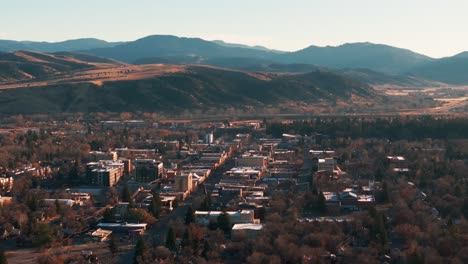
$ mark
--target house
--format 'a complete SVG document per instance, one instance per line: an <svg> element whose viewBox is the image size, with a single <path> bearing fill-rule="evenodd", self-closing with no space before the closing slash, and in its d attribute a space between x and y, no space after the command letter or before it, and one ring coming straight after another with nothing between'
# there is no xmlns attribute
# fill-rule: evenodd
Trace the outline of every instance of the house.
<svg viewBox="0 0 468 264"><path fill-rule="evenodd" d="M325 196L325 201L327 212L331 214L337 214L340 212L341 208L341 203L339 198L337 194L333 192L323 192L324 198Z"/></svg>
<svg viewBox="0 0 468 264"><path fill-rule="evenodd" d="M254 167L259 168L263 171L265 171L267 164L267 157L259 155L254 155L250 153L246 153L248 154L244 154L240 157L235 159L235 166L242 167Z"/></svg>
<svg viewBox="0 0 468 264"><path fill-rule="evenodd" d="M245 223L241 224L234 224L232 228L232 234L231 232L232 239L236 240L237 239L242 239L246 237L249 238L254 238L260 234L263 229L264 225L262 224Z"/></svg>
<svg viewBox="0 0 468 264"><path fill-rule="evenodd" d="M319 158L330 158L335 156L335 151L331 150L309 150L309 156Z"/></svg>
<svg viewBox="0 0 468 264"><path fill-rule="evenodd" d="M2 176L4 177L0 177L0 191L9 192L13 186L13 181L14 181L13 177L9 176Z"/></svg>
<svg viewBox="0 0 468 264"><path fill-rule="evenodd" d="M229 215L232 224L247 223L259 223L260 220L254 218L254 210L243 210L239 211L229 211L225 212ZM195 211L195 222L202 225L207 225L211 223L216 222L218 218L223 212L221 211Z"/></svg>
<svg viewBox="0 0 468 264"><path fill-rule="evenodd" d="M116 161L118 157L118 156L116 151L105 152L99 151L90 151L88 157L89 161L92 161L97 162L101 160L109 160Z"/></svg>
<svg viewBox="0 0 468 264"><path fill-rule="evenodd" d="M275 149L277 150L273 150L271 154L271 158L275 160L286 160L290 162L294 161L296 156L295 151L286 149Z"/></svg>
<svg viewBox="0 0 468 264"><path fill-rule="evenodd" d="M336 163L334 158L323 158L319 159L318 160L318 171L322 171L333 172L335 168Z"/></svg>
<svg viewBox="0 0 468 264"><path fill-rule="evenodd" d="M331 192L323 192L326 202L327 212L332 213L330 214L335 214L339 213L341 209L352 210L352 211L357 210L365 210L375 205L375 199L374 195L364 194L358 194L354 189L348 188L343 190L343 191L339 193Z"/></svg>
<svg viewBox="0 0 468 264"><path fill-rule="evenodd" d="M68 189L64 191L66 192L66 198L69 199L74 200L76 204L84 205L83 204L83 203L91 199L91 196L87 193L82 193L72 192L70 191L72 190Z"/></svg>
<svg viewBox="0 0 468 264"><path fill-rule="evenodd" d="M147 224L145 223L141 223L137 224L133 223L128 223L124 222L126 223L99 223L97 226L98 228L106 230L110 230L114 232L120 232L120 233L124 232L129 232L137 230L146 230Z"/></svg>
<svg viewBox="0 0 468 264"><path fill-rule="evenodd" d="M3 204L9 203L13 200L12 197L0 196L0 206L5 205Z"/></svg>
<svg viewBox="0 0 468 264"><path fill-rule="evenodd" d="M93 231L92 230L89 234L92 238L94 241L101 242L106 241L108 238L112 233L112 231L111 230L107 230L99 228L97 230Z"/></svg>
<svg viewBox="0 0 468 264"><path fill-rule="evenodd" d="M357 202L358 200L358 196L353 190L349 190L345 189L344 191L339 194L339 198L341 202L341 206L343 209L354 210L358 210Z"/></svg>
<svg viewBox="0 0 468 264"><path fill-rule="evenodd" d="M173 204L177 198L176 196L169 196L163 195L165 196L160 196L162 209L163 208L169 211L172 211L173 209ZM149 205L150 204L152 199L153 199L153 195L148 195L142 202Z"/></svg>
<svg viewBox="0 0 468 264"><path fill-rule="evenodd" d="M127 215L129 207L129 203L127 202L120 202L114 206L114 216L118 219L122 219Z"/></svg>
<svg viewBox="0 0 468 264"><path fill-rule="evenodd" d="M255 180L259 179L262 175L262 171L258 168L254 167L235 167L230 170L226 171L226 174L227 178L236 179L243 179L245 178L249 180Z"/></svg>
<svg viewBox="0 0 468 264"><path fill-rule="evenodd" d="M174 186L175 191L178 192L191 192L192 190L192 186L193 182L192 177L193 177L192 173L182 173L182 172L177 175L176 176Z"/></svg>
<svg viewBox="0 0 468 264"><path fill-rule="evenodd" d="M71 207L71 206L75 205L75 201L70 199L43 199L41 200L40 200L39 204L44 207L48 207L49 206L54 205L57 203L62 206L67 206Z"/></svg>

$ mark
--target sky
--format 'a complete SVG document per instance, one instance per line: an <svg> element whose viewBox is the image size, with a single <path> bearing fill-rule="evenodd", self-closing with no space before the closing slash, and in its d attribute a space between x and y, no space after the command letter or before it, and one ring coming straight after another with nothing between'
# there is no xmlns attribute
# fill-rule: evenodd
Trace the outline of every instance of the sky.
<svg viewBox="0 0 468 264"><path fill-rule="evenodd" d="M92 37L112 41L128 41L155 34L167 34L186 37L198 37L208 40L220 39L227 42L266 46L273 49L292 51L299 50L311 45L324 46L355 42L368 42L385 44L408 49L433 57L451 56L464 51L468 51L468 1L463 0L260 0L88 0L0 0L1 13L0 20L0 39L44 41L59 41L87 37Z"/></svg>

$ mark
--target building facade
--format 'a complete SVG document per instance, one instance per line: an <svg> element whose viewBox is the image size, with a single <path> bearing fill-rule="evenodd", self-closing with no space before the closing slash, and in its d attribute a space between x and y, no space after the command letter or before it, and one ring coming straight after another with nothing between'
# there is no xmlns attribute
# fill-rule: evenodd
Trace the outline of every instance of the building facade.
<svg viewBox="0 0 468 264"><path fill-rule="evenodd" d="M156 180L157 179L161 178L164 172L164 170L163 163L157 161L153 159L136 159L134 162L134 173L135 179L137 182L141 182L148 183Z"/></svg>

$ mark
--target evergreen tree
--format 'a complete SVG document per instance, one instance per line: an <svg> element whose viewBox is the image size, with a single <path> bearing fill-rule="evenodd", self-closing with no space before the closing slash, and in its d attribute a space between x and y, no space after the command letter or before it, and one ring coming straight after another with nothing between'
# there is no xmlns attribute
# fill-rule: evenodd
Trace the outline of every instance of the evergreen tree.
<svg viewBox="0 0 468 264"><path fill-rule="evenodd" d="M211 209L211 198L209 194L206 194L204 199L200 207L200 211L210 211Z"/></svg>
<svg viewBox="0 0 468 264"><path fill-rule="evenodd" d="M161 206L161 200L159 194L160 193L155 193L152 198L148 210L149 208L149 212L156 218L159 218L160 216L162 204Z"/></svg>
<svg viewBox="0 0 468 264"><path fill-rule="evenodd" d="M126 183L123 187L122 194L122 201L125 202L130 202L130 201L132 197L131 193L127 184Z"/></svg>
<svg viewBox="0 0 468 264"><path fill-rule="evenodd" d="M132 208L133 206L133 199L132 194L127 184L125 184L122 191L122 200L123 202L127 202L129 203L129 207Z"/></svg>
<svg viewBox="0 0 468 264"><path fill-rule="evenodd" d="M463 206L461 210L466 219L468 219L468 197L464 199L464 201Z"/></svg>
<svg viewBox="0 0 468 264"><path fill-rule="evenodd" d="M317 210L322 213L325 213L326 211L326 200L324 195L323 192L320 192L318 196L317 203Z"/></svg>
<svg viewBox="0 0 468 264"><path fill-rule="evenodd" d="M71 166L69 174L69 178L71 181L79 179L78 178L80 173L79 169L81 165L81 163L80 159L76 159Z"/></svg>
<svg viewBox="0 0 468 264"><path fill-rule="evenodd" d="M183 248L190 246L192 242L192 236L191 232L189 228L186 228L185 232L184 232L181 244Z"/></svg>
<svg viewBox="0 0 468 264"><path fill-rule="evenodd" d="M201 253L201 257L205 258L207 261L208 255L208 251L209 253L210 247L208 241L205 240L203 243L203 251Z"/></svg>
<svg viewBox="0 0 468 264"><path fill-rule="evenodd" d="M35 240L35 244L39 247L48 247L52 245L55 241L56 238L53 233L51 227L47 224L39 224L37 228Z"/></svg>
<svg viewBox="0 0 468 264"><path fill-rule="evenodd" d="M58 199L56 199L55 202L56 213L59 215L62 215L60 214L62 213L61 206Z"/></svg>
<svg viewBox="0 0 468 264"><path fill-rule="evenodd" d="M384 215L382 213L378 212L377 212L374 219L374 223L372 232L374 236L381 245L384 246L387 244L388 240L387 234L386 230L385 225Z"/></svg>
<svg viewBox="0 0 468 264"><path fill-rule="evenodd" d="M148 248L146 242L142 236L139 236L135 249L135 254L134 263L138 264L138 259L141 259L143 262L145 259L147 254Z"/></svg>
<svg viewBox="0 0 468 264"><path fill-rule="evenodd" d="M115 221L115 217L113 213L112 209L108 208L106 208L103 214L103 222L113 222Z"/></svg>
<svg viewBox="0 0 468 264"><path fill-rule="evenodd" d="M389 193L388 186L386 182L385 181L382 185L381 197L380 197L382 202L386 202L385 203L389 201Z"/></svg>
<svg viewBox="0 0 468 264"><path fill-rule="evenodd" d="M118 247L117 242L114 235L112 233L109 238L109 244L108 242L109 249L113 256L118 252Z"/></svg>
<svg viewBox="0 0 468 264"><path fill-rule="evenodd" d="M176 248L176 241L175 234L172 228L169 228L167 235L166 242L165 246L172 251L174 251Z"/></svg>
<svg viewBox="0 0 468 264"><path fill-rule="evenodd" d="M6 256L6 255L3 249L0 249L0 264L8 264L8 262Z"/></svg>
<svg viewBox="0 0 468 264"><path fill-rule="evenodd" d="M415 251L408 255L407 259L407 263L416 264L424 264L425 262L425 260L424 255L418 253L418 252Z"/></svg>
<svg viewBox="0 0 468 264"><path fill-rule="evenodd" d="M27 204L31 212L33 212L37 210L38 204L37 198L33 195L29 196L29 197L27 201Z"/></svg>
<svg viewBox="0 0 468 264"><path fill-rule="evenodd" d="M195 214L192 208L193 207L189 207L186 212L185 217L185 225L188 225L194 222L195 220Z"/></svg>
<svg viewBox="0 0 468 264"><path fill-rule="evenodd" d="M174 209L178 207L179 206L179 202L177 198L176 197L172 203L172 206Z"/></svg>
<svg viewBox="0 0 468 264"><path fill-rule="evenodd" d="M232 228L231 220L229 214L225 211L224 211L218 216L217 221L218 228L222 230L227 234L229 234Z"/></svg>

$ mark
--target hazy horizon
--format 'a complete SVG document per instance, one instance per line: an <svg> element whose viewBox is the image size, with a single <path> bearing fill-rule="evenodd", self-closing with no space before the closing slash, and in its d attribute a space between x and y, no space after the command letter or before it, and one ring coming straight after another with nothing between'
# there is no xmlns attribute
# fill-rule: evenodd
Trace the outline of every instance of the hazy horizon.
<svg viewBox="0 0 468 264"><path fill-rule="evenodd" d="M426 1L416 0L411 2L400 0L389 2L379 2L368 0L357 0L352 3L335 0L325 2L313 0L273 1L260 0L253 2L242 0L234 2L227 2L211 0L199 1L195 3L182 1L165 2L142 0L137 3L119 0L105 0L97 2L84 0L77 3L54 0L42 1L11 1L2 5L4 12L0 18L0 23L5 26L0 30L0 39L56 42L73 39L86 38L96 38L112 42L117 41L130 41L150 35L174 35L184 37L197 37L207 40L222 40L226 42L262 46L272 49L287 51L296 51L312 45L321 46L338 46L345 43L366 42L388 45L411 50L434 58L451 56L468 50L468 39L465 35L465 26L468 22L465 12L468 8L468 2L457 0L452 1L448 4L433 0Z"/></svg>

